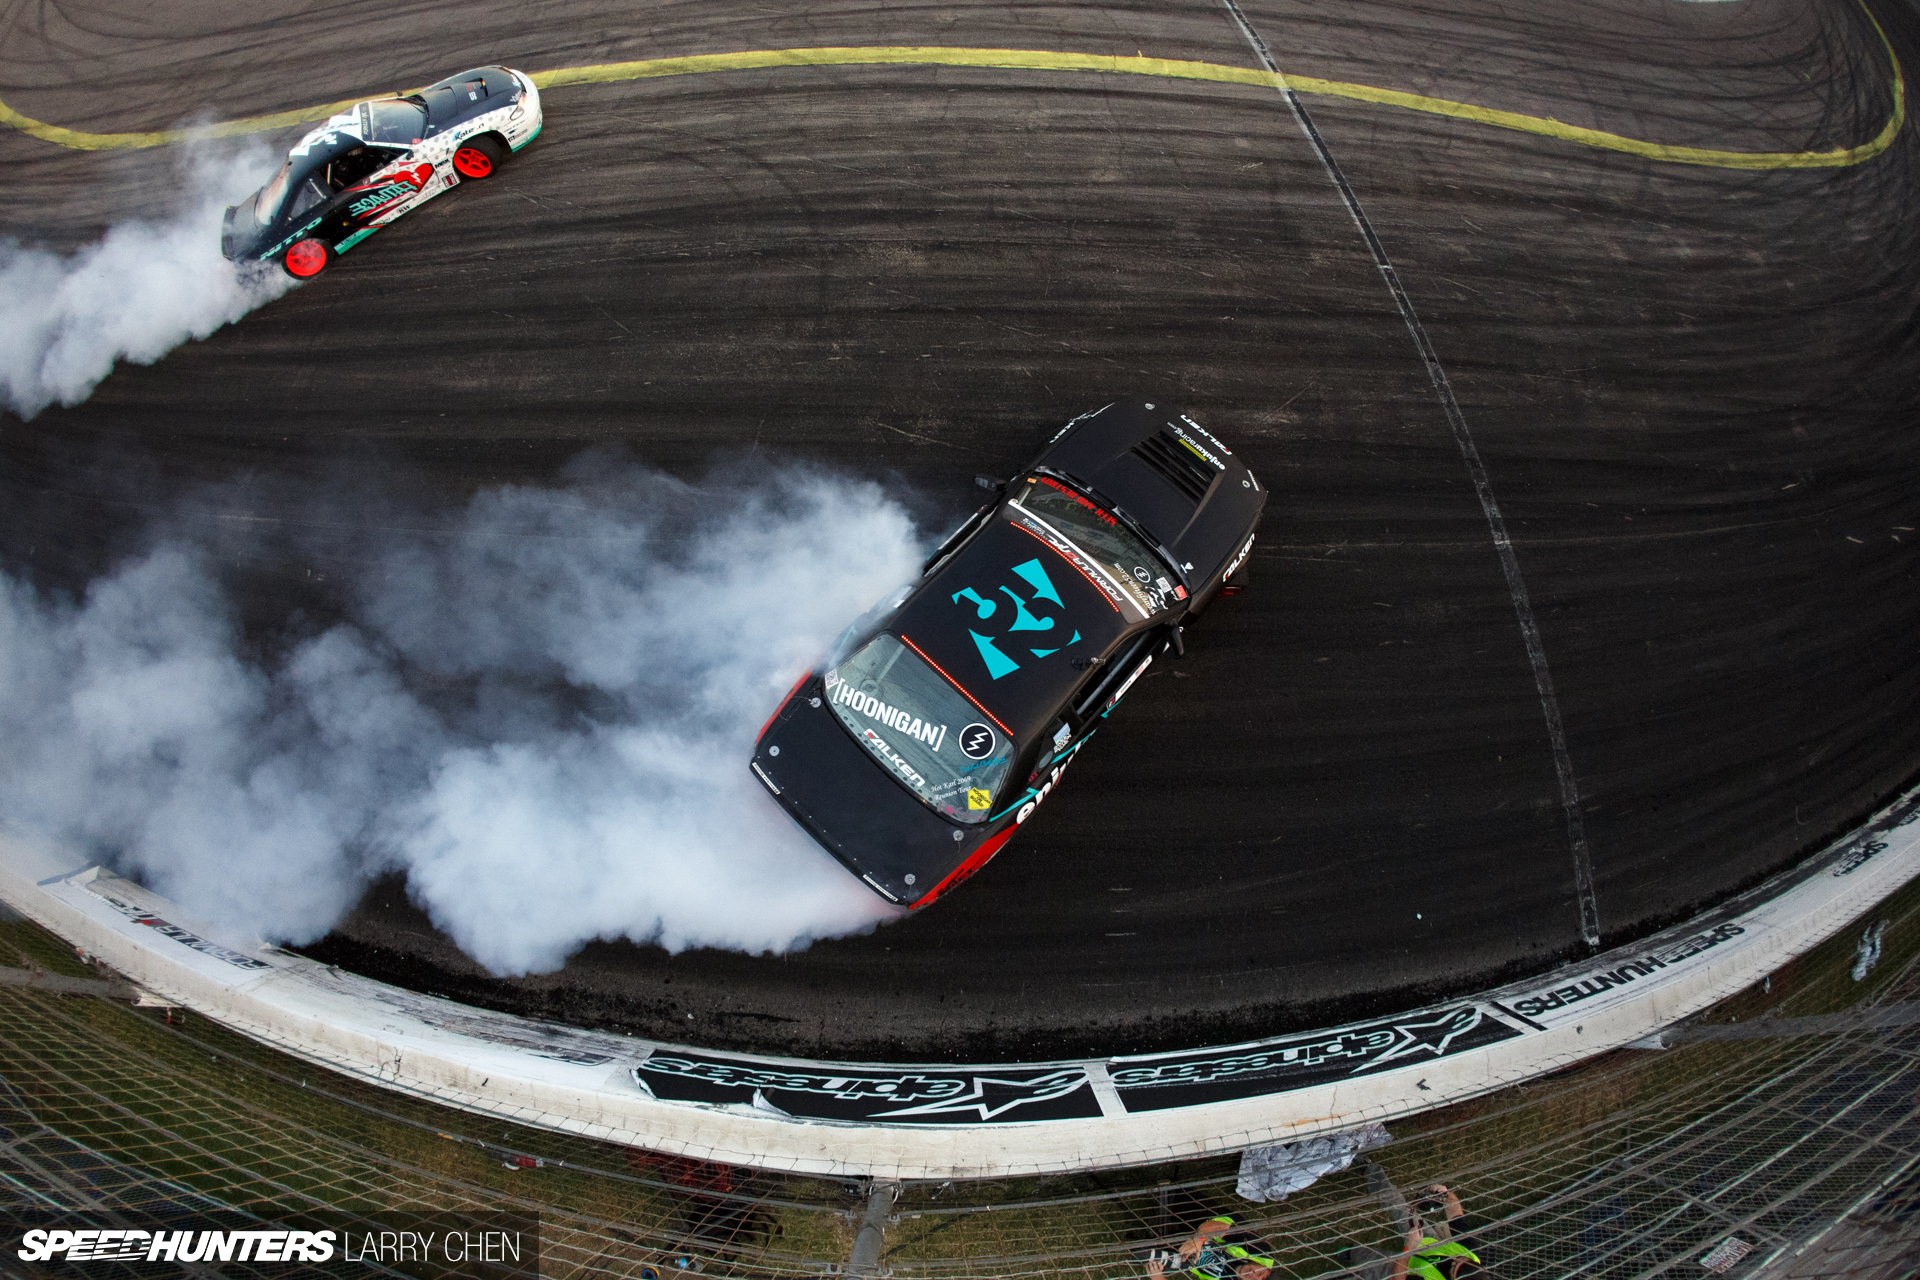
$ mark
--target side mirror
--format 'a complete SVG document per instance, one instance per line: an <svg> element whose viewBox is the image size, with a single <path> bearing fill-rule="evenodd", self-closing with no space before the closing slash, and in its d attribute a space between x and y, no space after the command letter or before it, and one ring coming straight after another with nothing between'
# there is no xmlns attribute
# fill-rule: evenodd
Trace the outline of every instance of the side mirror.
<svg viewBox="0 0 1920 1280"><path fill-rule="evenodd" d="M1175 625L1170 630L1169 641L1174 657L1183 659L1184 653L1183 626Z"/></svg>
<svg viewBox="0 0 1920 1280"><path fill-rule="evenodd" d="M998 480L986 475L975 475L975 484L990 491L998 492L1004 489L1006 482Z"/></svg>

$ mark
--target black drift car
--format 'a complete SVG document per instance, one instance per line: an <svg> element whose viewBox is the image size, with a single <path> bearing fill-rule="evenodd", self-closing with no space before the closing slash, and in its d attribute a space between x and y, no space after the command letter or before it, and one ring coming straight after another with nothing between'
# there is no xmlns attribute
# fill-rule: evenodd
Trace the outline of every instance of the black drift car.
<svg viewBox="0 0 1920 1280"><path fill-rule="evenodd" d="M1216 597L1239 589L1267 494L1246 467L1192 419L1164 405L1125 400L1072 420L1022 473L1006 484L982 480L998 493L931 556L920 578L843 637L827 669L805 675L761 731L750 768L804 829L882 897L915 908L927 905L978 871L1047 797L1070 761L1158 654L1183 649L1182 628Z"/></svg>

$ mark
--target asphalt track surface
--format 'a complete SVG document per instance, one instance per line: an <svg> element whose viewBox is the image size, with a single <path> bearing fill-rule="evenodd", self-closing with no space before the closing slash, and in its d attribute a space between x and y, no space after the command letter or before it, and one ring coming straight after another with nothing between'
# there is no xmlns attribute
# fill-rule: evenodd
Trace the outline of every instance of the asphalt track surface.
<svg viewBox="0 0 1920 1280"><path fill-rule="evenodd" d="M375 471L445 504L499 481L548 478L581 448L610 442L687 475L730 453L816 460L894 482L931 519L970 507L969 477L1014 468L1065 418L1128 390L1176 399L1237 448L1273 491L1255 557L1256 589L1210 612L1180 662L1157 667L1019 840L966 889L908 922L780 959L594 943L555 976L502 983L485 977L386 882L314 953L364 972L494 1007L721 1047L887 1058L1060 1056L1252 1037L1464 989L1584 953L1577 851L1591 862L1593 918L1608 945L1674 919L1778 868L1862 815L1920 769L1917 130L1854 164L1745 170L1668 161L1350 96L1298 94L1426 334L1459 414L1450 415L1366 237L1283 94L1271 85L999 66L769 66L551 89L545 134L498 181L431 204L296 293L149 368L121 368L82 407L0 422L0 560L52 587L84 583L197 483L253 476L256 524L285 496ZM748 50L880 45L1035 50L1261 67L1257 52L1218 0L1104 4L646 4L137 4L9 3L0 35L0 97L19 116L101 134L303 109L497 60L529 71ZM1374 86L1677 146L1762 154L1843 151L1880 137L1897 109L1887 45L1855 3L1303 3L1251 0L1238 8L1289 77ZM0 131L0 232L63 247L159 206L178 161L170 147L88 152ZM312 603L307 563L275 559L264 537L221 545L259 628ZM1871 5L1903 67L1920 68L1920 16L1900 2ZM1484 497L1496 503L1518 579L1504 571Z"/></svg>

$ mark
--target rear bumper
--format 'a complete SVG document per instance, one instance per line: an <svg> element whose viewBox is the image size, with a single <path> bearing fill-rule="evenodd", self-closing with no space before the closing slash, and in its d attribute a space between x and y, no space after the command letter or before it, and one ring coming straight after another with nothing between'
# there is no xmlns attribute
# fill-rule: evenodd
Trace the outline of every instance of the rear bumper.
<svg viewBox="0 0 1920 1280"><path fill-rule="evenodd" d="M752 771L794 820L839 862L881 896L899 905L917 904L972 854L992 830L987 824L963 829L939 816L893 781L834 719L830 710L813 705L824 691L817 674L799 686L764 729L751 762Z"/></svg>

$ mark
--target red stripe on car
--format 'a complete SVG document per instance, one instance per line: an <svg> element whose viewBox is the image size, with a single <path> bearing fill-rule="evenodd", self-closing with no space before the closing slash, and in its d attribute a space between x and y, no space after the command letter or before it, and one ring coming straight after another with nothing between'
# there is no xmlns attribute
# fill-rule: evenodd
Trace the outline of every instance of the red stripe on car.
<svg viewBox="0 0 1920 1280"><path fill-rule="evenodd" d="M1011 740L1015 735L987 708L918 646L902 633L899 638L903 642L952 684L954 688L958 691L1005 732Z"/></svg>

